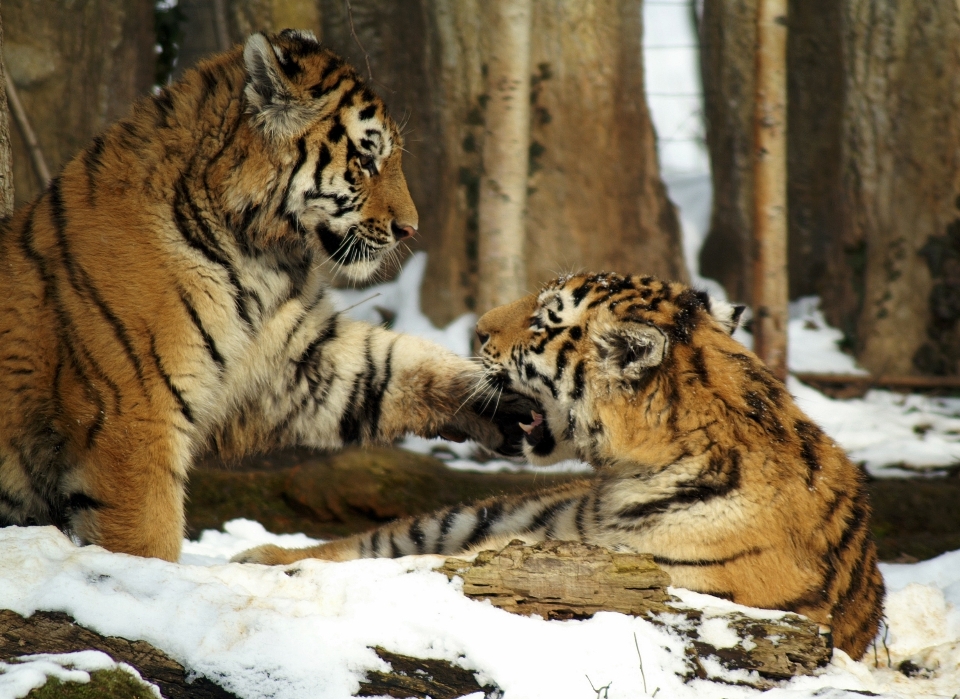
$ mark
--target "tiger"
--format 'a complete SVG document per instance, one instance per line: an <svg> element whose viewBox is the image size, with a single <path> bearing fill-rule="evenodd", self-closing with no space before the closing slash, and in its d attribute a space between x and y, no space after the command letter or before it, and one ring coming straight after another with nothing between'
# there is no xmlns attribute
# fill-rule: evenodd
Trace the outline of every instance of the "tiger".
<svg viewBox="0 0 960 699"><path fill-rule="evenodd" d="M682 284L649 277L601 273L566 276L546 284L540 292L483 314L476 327L487 385L529 397L538 406L523 422L523 454L538 466L576 457L592 465L593 477L527 495L498 497L398 521L367 533L295 551L267 545L237 555L235 561L284 565L311 556L335 561L414 554L459 554L499 548L515 538L530 543L551 539L584 542L619 551L651 554L676 585L750 606L797 612L831 628L834 645L858 660L877 634L885 591L869 526L871 511L862 470L798 408L788 391L759 358L732 337L743 309Z"/></svg>
<svg viewBox="0 0 960 699"><path fill-rule="evenodd" d="M496 421L484 407L492 396L473 392L480 366L432 343L353 320L336 310L331 285L337 278L356 283L373 277L417 231L419 217L401 168L402 137L385 106L351 66L305 31L285 30L276 34L253 33L245 42L188 70L180 81L146 97L69 162L38 198L0 222L0 413L0 525L55 525L82 544L95 544L115 552L177 561L185 528L184 502L191 465L209 452L225 460L290 444L329 450L348 444L390 443L403 434L468 438L506 453L519 449L520 431L501 402Z"/></svg>

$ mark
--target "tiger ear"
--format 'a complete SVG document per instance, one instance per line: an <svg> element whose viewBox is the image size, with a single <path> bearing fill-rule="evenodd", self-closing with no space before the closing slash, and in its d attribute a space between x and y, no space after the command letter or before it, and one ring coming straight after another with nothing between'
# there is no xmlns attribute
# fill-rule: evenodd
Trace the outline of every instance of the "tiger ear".
<svg viewBox="0 0 960 699"><path fill-rule="evenodd" d="M722 300L715 299L710 296L709 309L711 314L729 334L733 334L738 326L741 317L746 307L746 306L738 304L734 305Z"/></svg>
<svg viewBox="0 0 960 699"><path fill-rule="evenodd" d="M296 137L303 133L315 115L310 105L296 97L291 77L297 74L301 69L294 59L281 47L271 43L263 33L257 33L250 36L246 42L243 55L249 79L245 89L245 96L254 122L268 138L282 140Z"/></svg>
<svg viewBox="0 0 960 699"><path fill-rule="evenodd" d="M662 364L667 348L667 339L663 332L654 326L646 324L627 322L600 331L594 335L593 339L597 354L600 370L611 379L638 380L648 369Z"/></svg>

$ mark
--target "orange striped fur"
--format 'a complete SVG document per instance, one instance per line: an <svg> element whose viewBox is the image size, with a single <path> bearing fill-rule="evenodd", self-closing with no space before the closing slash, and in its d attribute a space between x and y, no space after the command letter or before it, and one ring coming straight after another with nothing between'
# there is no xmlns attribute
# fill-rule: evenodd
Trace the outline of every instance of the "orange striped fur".
<svg viewBox="0 0 960 699"><path fill-rule="evenodd" d="M478 376L478 366L428 342L350 320L336 312L328 293L330 277L365 280L396 253L398 242L414 233L419 219L401 170L402 139L384 106L350 67L306 32L288 30L274 36L254 35L243 45L188 70L181 81L144 100L67 165L43 195L0 224L0 503L0 525L55 524L81 540L121 552L176 560L184 528L183 500L194 457L211 449L226 457L292 444L334 449L346 443L389 442L410 430L429 437L443 431L506 447L501 429L464 403Z"/></svg>
<svg viewBox="0 0 960 699"><path fill-rule="evenodd" d="M544 419L527 420L524 453L534 463L546 464L574 456L592 464L597 474L591 479L527 496L492 499L390 524L370 533L299 551L264 547L239 555L239 561L285 563L311 556L335 560L416 553L453 553L499 546L514 538L530 541L561 539L583 541L617 550L652 553L677 585L757 607L794 611L831 626L835 645L859 659L877 634L884 589L869 528L870 513L863 473L849 461L844 452L799 410L786 389L755 355L731 338L740 310L682 285L649 278L600 274L563 277L536 294L485 314L478 325L488 382L537 401Z"/></svg>

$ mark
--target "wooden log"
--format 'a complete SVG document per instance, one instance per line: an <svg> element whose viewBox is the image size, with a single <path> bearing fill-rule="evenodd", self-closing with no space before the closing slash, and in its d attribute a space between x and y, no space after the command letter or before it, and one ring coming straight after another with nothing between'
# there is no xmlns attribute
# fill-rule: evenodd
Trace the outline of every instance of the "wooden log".
<svg viewBox="0 0 960 699"><path fill-rule="evenodd" d="M423 699L454 699L479 692L483 692L485 696L500 696L498 688L491 685L481 686L471 671L458 667L447 661L435 659L421 659L394 653L380 647L374 647L375 651L379 657L391 665L391 670L387 672L374 671L367 673L367 679L361 683L360 690L356 695L361 697L384 696Z"/></svg>
<svg viewBox="0 0 960 699"><path fill-rule="evenodd" d="M960 391L960 376L923 376L842 374L803 372L795 372L795 378L836 398L862 397L870 388L882 388L898 391L926 391L950 393Z"/></svg>
<svg viewBox="0 0 960 699"><path fill-rule="evenodd" d="M131 641L117 637L106 637L79 625L66 614L59 612L36 612L27 619L10 610L0 610L0 660L7 661L26 655L41 653L67 653L93 649L106 653L116 661L126 663L137 669L143 679L157 685L165 699L237 699L234 695L202 677L188 682L184 667L145 641Z"/></svg>
<svg viewBox="0 0 960 699"><path fill-rule="evenodd" d="M599 611L614 611L642 617L658 625L667 626L687 639L687 655L690 677L709 678L701 659L715 658L723 667L757 672L757 678L749 683L759 687L769 687L773 681L810 673L828 663L833 653L829 630L798 614L774 612L753 616L738 612L713 613L686 606L666 592L670 576L655 564L651 555L617 553L595 546L571 542L549 541L529 546L515 540L499 551L481 551L474 560L448 558L440 569L447 577L461 576L465 596L486 601L509 612L553 619L584 619ZM735 646L719 648L702 639L700 630L705 621L721 617L740 640Z"/></svg>
<svg viewBox="0 0 960 699"><path fill-rule="evenodd" d="M469 597L489 600L496 606L514 613L541 616L547 619L585 619L600 611L614 611L634 615L669 611L664 603L670 598L665 589L670 583L669 575L653 562L652 556L614 553L599 547L571 542L549 541L527 547L516 540L500 551L482 551L474 561L449 557L441 569L449 578L457 574L464 579L463 592Z"/></svg>

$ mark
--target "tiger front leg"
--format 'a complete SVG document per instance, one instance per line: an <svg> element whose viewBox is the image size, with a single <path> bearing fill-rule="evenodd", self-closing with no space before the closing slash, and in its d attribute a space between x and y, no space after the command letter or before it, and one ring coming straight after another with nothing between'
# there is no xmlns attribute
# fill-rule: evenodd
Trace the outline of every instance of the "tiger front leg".
<svg viewBox="0 0 960 699"><path fill-rule="evenodd" d="M80 460L80 464L64 480L68 528L84 542L101 546L113 552L178 561L185 528L185 503L186 467L162 434L150 434L150 430L141 425L138 443L116 436L116 430L105 429L96 447L87 451Z"/></svg>
<svg viewBox="0 0 960 699"><path fill-rule="evenodd" d="M294 406L294 414L280 411L289 442L326 448L352 444L390 443L410 432L428 438L439 436L472 439L492 449L516 454L522 434L517 425L521 419L529 420L531 404L515 397L500 398L484 383L479 365L424 339L385 330L339 316L321 331L301 355L291 359L289 387L273 401Z"/></svg>

